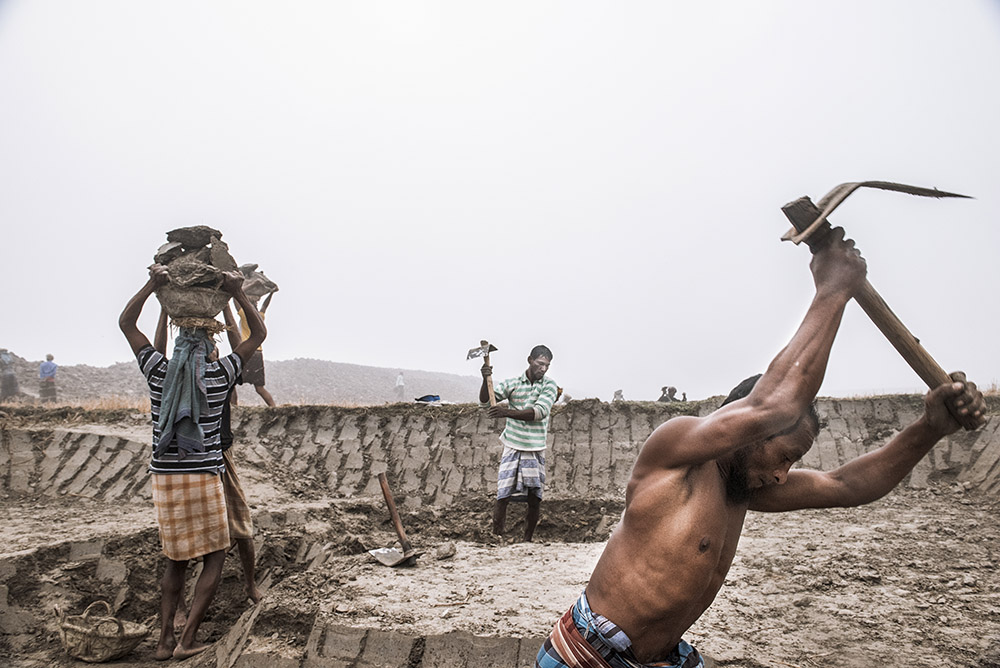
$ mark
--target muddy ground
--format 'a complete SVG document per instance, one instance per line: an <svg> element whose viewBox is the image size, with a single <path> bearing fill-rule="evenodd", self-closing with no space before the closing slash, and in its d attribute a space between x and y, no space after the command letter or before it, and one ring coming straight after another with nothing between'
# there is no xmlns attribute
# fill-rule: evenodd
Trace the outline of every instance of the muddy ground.
<svg viewBox="0 0 1000 668"><path fill-rule="evenodd" d="M957 487L898 492L867 508L751 516L735 564L717 602L691 630L688 639L725 666L986 666L984 659L1000 634L1000 546L996 503ZM490 499L478 499L446 508L402 513L414 544L427 552L413 569L391 569L374 562L365 550L393 543L393 532L380 498L359 502L316 501L258 506L259 570L268 588L253 644L255 651L293 657L300 655L314 620L421 635L460 630L486 637L542 637L584 586L621 506L613 502L556 501L548 504L534 544L492 545L487 533ZM5 501L2 506L3 568L16 567L20 577L7 582L9 606L32 614L21 634L0 636L0 650L16 666L71 666L57 638L53 605L79 611L97 597L116 602L122 618L155 624L158 575L162 566L150 507L101 508L84 499L28 503ZM220 592L203 627L206 639L218 640L247 609L235 556L230 557ZM87 546L103 540L105 561L126 563L128 577L117 586L98 574L102 562L87 557ZM154 665L152 636L120 665ZM435 548L452 541L457 552L449 559L435 559Z"/></svg>
<svg viewBox="0 0 1000 668"><path fill-rule="evenodd" d="M264 601L255 609L245 597L236 555L229 556L220 590L203 627L203 637L226 649L187 661L188 666L373 666L373 662L310 663L308 646L317 629L373 629L417 639L403 659L383 665L419 668L442 664L423 659L424 639L458 631L485 638L522 638L521 647L535 647L581 591L622 509L622 499L547 499L534 544L498 544L488 532L493 501L486 495L468 496L447 507L401 505L402 520L416 548L425 551L414 569L391 569L374 562L366 550L394 544L395 536L382 498L331 498L323 482L282 469L258 470L245 463L237 447L237 463L254 512L259 578L267 589ZM718 599L686 638L723 666L754 668L895 666L1000 667L1000 549L999 500L954 483L922 489L901 489L869 507L777 515L751 514L733 567ZM0 490L0 657L0 665L57 668L85 665L68 658L60 644L54 605L77 614L97 598L111 601L121 618L155 627L162 565L151 502L140 500L110 504L72 495L24 497ZM125 659L110 665L153 667L155 632ZM522 507L512 506L510 534L520 535ZM450 542L455 556L438 560L436 552ZM232 628L247 628L236 642ZM149 425L135 425L137 439ZM250 654L264 660L239 662Z"/></svg>

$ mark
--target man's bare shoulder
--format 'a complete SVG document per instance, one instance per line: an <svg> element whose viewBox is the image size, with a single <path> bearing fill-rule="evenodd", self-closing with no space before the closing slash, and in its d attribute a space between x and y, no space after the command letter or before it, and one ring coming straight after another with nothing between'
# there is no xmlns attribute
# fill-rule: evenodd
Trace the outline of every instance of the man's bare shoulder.
<svg viewBox="0 0 1000 668"><path fill-rule="evenodd" d="M650 435L642 445L636 463L637 468L653 467L658 469L690 466L692 463L686 455L694 435L705 418L690 416L677 416L659 425Z"/></svg>

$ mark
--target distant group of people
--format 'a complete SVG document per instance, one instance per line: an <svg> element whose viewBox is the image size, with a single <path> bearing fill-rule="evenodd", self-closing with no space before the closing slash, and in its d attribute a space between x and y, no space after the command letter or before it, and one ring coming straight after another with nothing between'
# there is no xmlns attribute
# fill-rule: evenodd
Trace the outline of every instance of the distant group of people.
<svg viewBox="0 0 1000 668"><path fill-rule="evenodd" d="M663 386L661 389L661 396L656 400L659 402L670 402L687 401L686 393L682 393L681 399L676 397L677 388L672 386ZM623 393L623 389L619 389L614 391L612 402L626 401Z"/></svg>
<svg viewBox="0 0 1000 668"><path fill-rule="evenodd" d="M7 349L3 348L0 351L0 403L22 399L19 382L16 373L15 357ZM43 403L52 403L57 401L56 374L59 366L54 362L54 357L50 352L39 366L39 389L38 400Z"/></svg>
<svg viewBox="0 0 1000 668"><path fill-rule="evenodd" d="M686 393L682 393L682 397L678 399L676 396L677 388L672 386L665 386L661 388L661 396L656 400L659 402L666 402L687 401Z"/></svg>

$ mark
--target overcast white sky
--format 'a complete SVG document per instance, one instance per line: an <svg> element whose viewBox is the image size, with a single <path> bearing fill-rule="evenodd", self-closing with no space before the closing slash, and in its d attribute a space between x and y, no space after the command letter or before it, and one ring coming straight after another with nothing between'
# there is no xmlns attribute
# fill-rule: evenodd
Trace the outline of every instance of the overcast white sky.
<svg viewBox="0 0 1000 668"><path fill-rule="evenodd" d="M132 359L116 319L170 228L201 223L219 228L238 262L255 262L282 287L268 311L267 359L309 357L367 365L475 374L465 352L486 337L499 347L493 362L498 377L520 373L530 346L544 342L555 351L550 374L574 395L653 400L666 383L696 398L722 393L765 366L796 328L813 294L807 249L778 241L788 226L779 207L805 193L817 199L839 182L876 178L973 194L975 200L932 200L872 191L855 194L834 216L867 256L871 283L946 369L963 369L983 386L1000 378L996 263L1000 245L1000 3L995 1L639 2L58 2L0 2L0 218L2 225L0 345L32 360L52 351L58 363L104 365ZM854 303L845 317L821 395L921 390L921 383ZM151 334L158 306L152 300L139 323Z"/></svg>

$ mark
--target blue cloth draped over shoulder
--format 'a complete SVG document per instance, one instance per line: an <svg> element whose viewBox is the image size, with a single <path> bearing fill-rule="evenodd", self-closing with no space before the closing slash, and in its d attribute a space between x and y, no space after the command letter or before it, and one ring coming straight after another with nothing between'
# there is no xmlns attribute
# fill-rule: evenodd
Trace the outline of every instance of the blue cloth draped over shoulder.
<svg viewBox="0 0 1000 668"><path fill-rule="evenodd" d="M168 361L162 394L158 425L160 437L155 449L156 456L161 458L175 438L179 459L183 459L188 453L205 451L204 434L199 418L208 410L208 403L205 376L208 355L214 345L205 329L182 328L175 341L172 357Z"/></svg>

